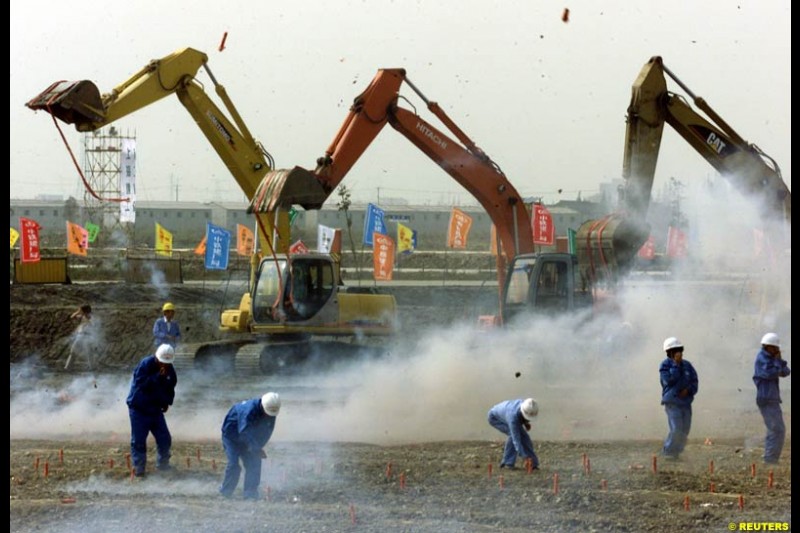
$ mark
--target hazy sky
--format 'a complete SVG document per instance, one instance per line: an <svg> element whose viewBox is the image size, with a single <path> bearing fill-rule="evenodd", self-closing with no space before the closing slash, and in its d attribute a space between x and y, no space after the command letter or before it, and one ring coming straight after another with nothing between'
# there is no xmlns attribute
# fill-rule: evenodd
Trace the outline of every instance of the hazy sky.
<svg viewBox="0 0 800 533"><path fill-rule="evenodd" d="M789 0L625 1L441 0L437 2L388 0L292 1L137 1L112 6L11 0L10 51L11 198L30 198L42 193L83 196L82 183L48 114L29 111L23 104L56 80L91 79L105 93L152 60L189 46L208 53L210 69L228 92L255 136L275 158L278 169L300 165L311 169L338 129L353 98L363 90L379 68L401 67L430 100L437 101L460 127L497 162L523 196L542 196L549 202L597 192L599 183L621 176L625 120L632 82L651 55L661 55L666 65L749 142L755 143L778 162L791 189L790 79L791 9ZM114 124L137 137L138 200L244 200L237 186L177 98L171 96ZM404 197L414 204L470 202L469 194L389 126L345 178L357 201ZM667 127L662 145L655 188L672 176L688 183L715 175L713 168ZM401 93L409 97L424 119L441 126L407 87ZM70 126L63 126L70 145L79 155L82 137ZM570 9L569 23L560 20L565 6ZM217 48L227 30L226 50ZM210 87L203 71L198 77Z"/></svg>

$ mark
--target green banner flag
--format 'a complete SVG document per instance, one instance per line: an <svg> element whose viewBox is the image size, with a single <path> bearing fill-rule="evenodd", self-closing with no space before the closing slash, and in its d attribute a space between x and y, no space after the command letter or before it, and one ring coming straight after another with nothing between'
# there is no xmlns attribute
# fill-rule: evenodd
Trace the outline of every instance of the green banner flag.
<svg viewBox="0 0 800 533"><path fill-rule="evenodd" d="M98 235L100 230L99 226L90 222L85 223L85 228L88 233L88 242L93 243Z"/></svg>
<svg viewBox="0 0 800 533"><path fill-rule="evenodd" d="M291 226L294 222L298 214L298 212L294 206L292 206L289 210L288 216L289 218L289 225Z"/></svg>
<svg viewBox="0 0 800 533"><path fill-rule="evenodd" d="M570 254L576 254L576 240L577 234L575 230L568 228L568 250Z"/></svg>

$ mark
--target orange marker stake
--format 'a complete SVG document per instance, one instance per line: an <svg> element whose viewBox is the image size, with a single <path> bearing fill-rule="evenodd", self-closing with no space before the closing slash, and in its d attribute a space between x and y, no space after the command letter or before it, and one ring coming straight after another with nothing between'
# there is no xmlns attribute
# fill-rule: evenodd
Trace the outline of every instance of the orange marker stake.
<svg viewBox="0 0 800 533"><path fill-rule="evenodd" d="M351 503L349 507L350 516L351 520L351 523L354 524L356 523L356 519L355 508L353 504Z"/></svg>
<svg viewBox="0 0 800 533"><path fill-rule="evenodd" d="M709 465L709 472L712 476L714 473L714 461L712 460L710 460Z"/></svg>
<svg viewBox="0 0 800 533"><path fill-rule="evenodd" d="M607 490L607 480L603 479L602 479L600 483L602 491L603 490Z"/></svg>
<svg viewBox="0 0 800 533"><path fill-rule="evenodd" d="M738 498L738 506L740 510L743 510L744 508L744 499L743 495L740 494Z"/></svg>
<svg viewBox="0 0 800 533"><path fill-rule="evenodd" d="M715 483L714 482L710 482L710 485L709 490L711 493L715 493L716 491Z"/></svg>
<svg viewBox="0 0 800 533"><path fill-rule="evenodd" d="M49 461L47 460L45 460L43 472L44 477L47 478L49 475Z"/></svg>
<svg viewBox="0 0 800 533"><path fill-rule="evenodd" d="M71 504L76 503L76 499L73 497L65 497L61 499L61 503L66 504Z"/></svg>
<svg viewBox="0 0 800 533"><path fill-rule="evenodd" d="M59 451L59 462L62 466L63 465L64 459L64 454L63 449L62 447Z"/></svg>
<svg viewBox="0 0 800 533"><path fill-rule="evenodd" d="M218 51L219 50L221 53L225 48L225 43L227 38L228 32L224 32Z"/></svg>
<svg viewBox="0 0 800 533"><path fill-rule="evenodd" d="M216 462L213 458L212 460L212 464L211 464L213 472L214 471L216 471L217 467Z"/></svg>
<svg viewBox="0 0 800 533"><path fill-rule="evenodd" d="M768 488L773 488L774 482L774 475L772 470L771 469L768 473L768 482L767 484Z"/></svg>
<svg viewBox="0 0 800 533"><path fill-rule="evenodd" d="M128 453L125 454L126 464L128 469L131 470L132 467L131 462L131 455Z"/></svg>
<svg viewBox="0 0 800 533"><path fill-rule="evenodd" d="M657 456L653 455L652 460L652 469L654 474L657 474Z"/></svg>
<svg viewBox="0 0 800 533"><path fill-rule="evenodd" d="M199 448L197 448L196 451L196 457L198 462L202 461L201 460L201 452Z"/></svg>
<svg viewBox="0 0 800 533"><path fill-rule="evenodd" d="M494 464L490 463L488 465L488 478L490 479L492 478L493 470L493 465Z"/></svg>
<svg viewBox="0 0 800 533"><path fill-rule="evenodd" d="M405 474L404 472L401 472L399 478L400 487L401 489L405 489L405 483L406 479Z"/></svg>
<svg viewBox="0 0 800 533"><path fill-rule="evenodd" d="M558 494L559 488L559 477L558 473L554 473L553 478L553 490L554 494Z"/></svg>
<svg viewBox="0 0 800 533"><path fill-rule="evenodd" d="M751 477L754 478L756 477L756 465L757 464L753 463L751 465Z"/></svg>
<svg viewBox="0 0 800 533"><path fill-rule="evenodd" d="M587 455L588 454L584 453L582 455L582 465L585 471L587 459Z"/></svg>
<svg viewBox="0 0 800 533"><path fill-rule="evenodd" d="M504 489L504 476L501 474L498 478L499 487L501 490Z"/></svg>
<svg viewBox="0 0 800 533"><path fill-rule="evenodd" d="M37 456L34 461L34 469L37 474L38 474L39 466L40 462L40 458Z"/></svg>
<svg viewBox="0 0 800 533"><path fill-rule="evenodd" d="M689 511L690 509L690 502L688 494L687 496L685 496L683 504L684 508L684 510Z"/></svg>
<svg viewBox="0 0 800 533"><path fill-rule="evenodd" d="M389 480L391 479L392 469L392 463L390 462L388 462L386 466L385 473L386 479Z"/></svg>
<svg viewBox="0 0 800 533"><path fill-rule="evenodd" d="M109 469L113 469L114 467L114 460L113 458L109 458L109 463L108 461L109 467Z"/></svg>
<svg viewBox="0 0 800 533"><path fill-rule="evenodd" d="M591 467L590 460L587 456L585 470L586 475L590 475L591 473Z"/></svg>
<svg viewBox="0 0 800 533"><path fill-rule="evenodd" d="M191 459L190 457L186 457L186 466L188 470L191 466Z"/></svg>

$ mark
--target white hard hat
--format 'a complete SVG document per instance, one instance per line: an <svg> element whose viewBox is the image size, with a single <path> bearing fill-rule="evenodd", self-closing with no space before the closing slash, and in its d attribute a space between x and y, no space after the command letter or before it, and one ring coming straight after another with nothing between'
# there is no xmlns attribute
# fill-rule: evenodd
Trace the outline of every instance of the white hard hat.
<svg viewBox="0 0 800 533"><path fill-rule="evenodd" d="M162 363L168 364L172 364L174 360L174 349L171 345L167 344L161 344L157 349L155 355L158 361Z"/></svg>
<svg viewBox="0 0 800 533"><path fill-rule="evenodd" d="M676 337L670 337L664 340L663 347L664 351L669 351L673 349L677 349L684 348L683 343Z"/></svg>
<svg viewBox="0 0 800 533"><path fill-rule="evenodd" d="M761 342L762 345L774 346L780 349L780 338L776 333L772 332L768 332L762 337Z"/></svg>
<svg viewBox="0 0 800 533"><path fill-rule="evenodd" d="M281 401L278 393L272 392L268 392L262 396L261 400L261 404L263 409L265 413L271 416L277 416L279 412L281 405Z"/></svg>
<svg viewBox="0 0 800 533"><path fill-rule="evenodd" d="M520 407L523 417L527 420L531 420L538 415L538 405L536 401L532 398L526 398L522 403Z"/></svg>

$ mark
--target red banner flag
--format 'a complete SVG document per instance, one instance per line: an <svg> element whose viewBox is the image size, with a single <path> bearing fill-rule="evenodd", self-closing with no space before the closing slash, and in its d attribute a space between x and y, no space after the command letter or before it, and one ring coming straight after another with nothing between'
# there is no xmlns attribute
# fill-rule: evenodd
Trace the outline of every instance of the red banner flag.
<svg viewBox="0 0 800 533"><path fill-rule="evenodd" d="M649 236L647 240L638 251L638 257L645 260L653 260L655 257L655 241L653 236Z"/></svg>
<svg viewBox="0 0 800 533"><path fill-rule="evenodd" d="M394 251L395 247L394 242L391 238L385 235L375 232L373 234L373 276L375 281L391 281L392 279L394 260Z"/></svg>
<svg viewBox="0 0 800 533"><path fill-rule="evenodd" d="M668 229L667 244L667 256L671 258L682 258L687 256L687 236L681 229L670 226Z"/></svg>
<svg viewBox="0 0 800 533"><path fill-rule="evenodd" d="M31 219L20 217L19 221L20 225L21 241L21 262L36 262L40 260L40 244L39 231L41 227L37 222Z"/></svg>
<svg viewBox="0 0 800 533"><path fill-rule="evenodd" d="M466 249L468 234L472 224L472 219L470 216L459 209L454 207L452 210L449 223L448 242L448 248Z"/></svg>
<svg viewBox="0 0 800 533"><path fill-rule="evenodd" d="M309 253L309 248L300 240L298 240L290 246L288 251L290 255L305 254Z"/></svg>
<svg viewBox="0 0 800 533"><path fill-rule="evenodd" d="M534 204L532 221L533 243L540 245L554 245L554 226L552 217L547 208L540 204Z"/></svg>

